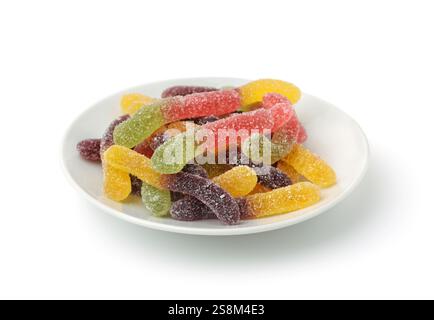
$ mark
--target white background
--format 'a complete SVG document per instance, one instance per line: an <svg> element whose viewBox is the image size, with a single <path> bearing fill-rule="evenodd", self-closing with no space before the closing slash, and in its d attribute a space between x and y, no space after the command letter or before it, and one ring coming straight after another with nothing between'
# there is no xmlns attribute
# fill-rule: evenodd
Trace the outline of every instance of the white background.
<svg viewBox="0 0 434 320"><path fill-rule="evenodd" d="M0 6L0 92L1 118L0 195L0 298L278 298L434 298L434 216L433 163L434 9L431 1L199 1L42 1L1 1ZM69 185L61 170L59 155L61 138L72 119L97 100L127 87L162 79L198 76L223 76L249 78L271 77L294 82L305 91L335 104L357 120L369 138L372 154L369 172L359 188L340 205L317 218L289 228L256 235L220 238L179 235L150 230L132 225L105 214L88 203Z"/></svg>

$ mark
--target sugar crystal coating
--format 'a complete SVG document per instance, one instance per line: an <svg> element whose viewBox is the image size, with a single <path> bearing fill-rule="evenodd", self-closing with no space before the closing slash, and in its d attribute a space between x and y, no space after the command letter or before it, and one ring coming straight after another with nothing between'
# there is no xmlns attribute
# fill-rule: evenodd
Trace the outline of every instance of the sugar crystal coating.
<svg viewBox="0 0 434 320"><path fill-rule="evenodd" d="M163 190L154 187L146 183L142 183L141 192L142 201L146 209L150 211L154 216L159 216L159 217L168 215L171 205L171 196L169 190Z"/></svg>
<svg viewBox="0 0 434 320"><path fill-rule="evenodd" d="M254 130L252 129L261 130L268 129L273 132L279 128L292 117L293 111L288 104L284 103L274 105L271 109L258 109L253 111L232 115L214 122L208 123L202 126L205 129L211 130L216 133L220 129L247 130Z"/></svg>
<svg viewBox="0 0 434 320"><path fill-rule="evenodd" d="M166 103L161 106L161 111L167 123L179 120L202 117L212 115L216 116L231 113L240 107L240 96L237 90L224 90L222 91L215 91L191 94L183 97L179 96L165 99Z"/></svg>
<svg viewBox="0 0 434 320"><path fill-rule="evenodd" d="M265 187L271 189L275 189L288 186L292 184L291 180L285 173L278 169L272 166L265 166L261 167L255 167L254 169L258 175L258 182Z"/></svg>
<svg viewBox="0 0 434 320"><path fill-rule="evenodd" d="M79 142L76 147L81 157L86 160L96 162L101 162L100 151L100 147L101 139L86 139Z"/></svg>
<svg viewBox="0 0 434 320"><path fill-rule="evenodd" d="M306 132L303 126L299 120L295 111L293 117L283 126L278 130L276 132L273 137L273 143L280 145L285 145L286 142L290 144L296 141L298 143L304 143L307 138ZM289 101L286 97L276 93L271 93L264 95L262 105L263 103L263 107L267 109L273 107L276 103L289 102Z"/></svg>
<svg viewBox="0 0 434 320"><path fill-rule="evenodd" d="M103 187L104 195L108 198L115 201L122 201L126 199L130 194L132 190L131 180L129 174L111 166L103 162L103 174L104 178L103 183Z"/></svg>
<svg viewBox="0 0 434 320"><path fill-rule="evenodd" d="M195 175L197 175L204 178L208 178L208 174L206 170L201 166L196 164L187 164L183 169L182 171L188 173Z"/></svg>
<svg viewBox="0 0 434 320"><path fill-rule="evenodd" d="M173 203L170 212L173 219L184 221L193 221L205 219L212 219L216 217L212 210L207 206L196 198L188 196L182 199L180 199Z"/></svg>
<svg viewBox="0 0 434 320"><path fill-rule="evenodd" d="M213 133L216 140L213 145L220 147L226 148L228 143L230 142L228 136L220 134L222 130L234 130L238 132L241 130L268 130L273 131L279 128L292 117L293 111L286 103L280 103L269 109L261 109L240 114L236 114L220 120L203 125L197 131L203 129ZM156 149L152 157L152 165L154 169L162 173L169 174L173 174L182 170L186 163L194 159L201 151L197 148L191 152L187 152L186 134L178 134L167 141ZM173 161L169 163L168 159L170 154ZM215 151L216 155L220 150Z"/></svg>
<svg viewBox="0 0 434 320"><path fill-rule="evenodd" d="M226 224L235 224L239 222L240 218L240 214L237 202L235 200L231 195L209 179L206 179L199 176L183 172L181 172L174 175L167 176L167 186L172 191L184 193L194 197L209 207L219 220Z"/></svg>
<svg viewBox="0 0 434 320"><path fill-rule="evenodd" d="M195 175L197 175L204 178L208 178L208 176L207 172L202 166L195 164L187 164L183 169L182 171L188 173ZM180 199L184 198L184 195L181 193L172 192L171 195L172 201L176 201Z"/></svg>
<svg viewBox="0 0 434 320"><path fill-rule="evenodd" d="M277 164L277 168L283 172L290 178L293 183L297 183L302 181L306 181L306 179L301 175L289 164L283 161L279 161Z"/></svg>
<svg viewBox="0 0 434 320"><path fill-rule="evenodd" d="M102 161L103 173L103 190L105 195L110 199L117 201L121 201L127 198L131 192L132 188L131 184L131 180L129 174L113 167L105 162L103 155L108 148L114 144L113 137L113 133L115 128L121 123L127 120L129 117L128 115L124 115L112 121L104 133L100 143L100 153Z"/></svg>
<svg viewBox="0 0 434 320"><path fill-rule="evenodd" d="M143 155L135 151L125 147L117 145L114 145L105 151L104 156L104 161L111 166L117 169L135 176L144 182L160 189L165 189L163 178L161 174L152 169L150 159Z"/></svg>
<svg viewBox="0 0 434 320"><path fill-rule="evenodd" d="M132 93L128 94L125 94L121 99L121 109L124 114L127 114L132 115L135 113L145 105L150 103L154 101L155 100L154 98L137 93Z"/></svg>
<svg viewBox="0 0 434 320"><path fill-rule="evenodd" d="M213 91L217 91L218 89L217 88L201 86L173 86L166 89L162 92L161 97L164 98L176 96L184 96L195 93L208 92Z"/></svg>
<svg viewBox="0 0 434 320"><path fill-rule="evenodd" d="M310 181L322 187L328 187L334 185L336 182L336 175L333 169L322 159L317 155L313 153L302 145L296 144L293 149L287 157L282 160L290 165L300 174Z"/></svg>
<svg viewBox="0 0 434 320"><path fill-rule="evenodd" d="M230 170L214 178L213 182L217 184L232 195L234 197L239 197L244 196L248 194L253 190L257 183L258 179L256 175L255 170L247 166L236 166Z"/></svg>
<svg viewBox="0 0 434 320"><path fill-rule="evenodd" d="M103 135L100 146L101 159L103 158L103 154L108 148L114 144L114 136L113 138L115 128L120 124L129 119L131 117L128 115L122 115L111 122L106 130Z"/></svg>
<svg viewBox="0 0 434 320"><path fill-rule="evenodd" d="M180 120L201 117L209 115L218 115L230 113L237 109L240 105L240 97L237 90L225 90L218 91L199 93L188 95L184 97L178 96L155 101L146 105L136 112L131 118L120 125L115 129L114 138L116 144L132 148L147 138L160 127L167 123L173 122Z"/></svg>
<svg viewBox="0 0 434 320"><path fill-rule="evenodd" d="M259 193L245 197L246 205L242 211L243 216L253 216L257 218L267 216L289 212L301 209L311 205L319 201L320 199L320 191L318 187L309 182L301 182L296 184L281 188L276 189L265 193Z"/></svg>
<svg viewBox="0 0 434 320"><path fill-rule="evenodd" d="M262 79L250 82L244 85L239 88L242 98L242 105L246 106L261 102L265 94L270 93L277 93L282 95L289 99L289 100L293 105L301 98L301 93L299 89L294 85L290 83L284 81L271 79Z"/></svg>
<svg viewBox="0 0 434 320"><path fill-rule="evenodd" d="M114 140L116 144L132 148L137 145L148 137L165 123L165 120L161 111L161 106L166 102L163 100L159 100L143 107L138 111L129 119L116 127L114 134Z"/></svg>

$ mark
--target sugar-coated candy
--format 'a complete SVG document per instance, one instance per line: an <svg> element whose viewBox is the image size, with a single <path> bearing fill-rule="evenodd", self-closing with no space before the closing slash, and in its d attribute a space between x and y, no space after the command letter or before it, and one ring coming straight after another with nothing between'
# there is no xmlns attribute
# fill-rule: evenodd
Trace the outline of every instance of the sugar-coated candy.
<svg viewBox="0 0 434 320"><path fill-rule="evenodd" d="M214 178L213 182L220 186L234 197L244 196L250 193L257 184L257 178L254 170L246 166L237 166L219 176ZM177 201L172 204L171 213L172 217L179 220L190 221L216 217L212 210L197 199L191 196L187 196L182 199L178 198ZM190 164L185 167L191 166Z"/></svg>
<svg viewBox="0 0 434 320"><path fill-rule="evenodd" d="M187 152L187 143L186 134L182 133L172 137L169 139L155 150L151 159L152 168L161 173L168 174L174 174L180 172L184 167L187 163L195 158L197 149L193 148L192 152Z"/></svg>
<svg viewBox="0 0 434 320"><path fill-rule="evenodd" d="M137 93L130 93L132 94L127 94L122 97L121 100L121 109L124 114L127 114L132 115L135 113L145 105L155 101L155 99L154 98Z"/></svg>
<svg viewBox="0 0 434 320"><path fill-rule="evenodd" d="M185 197L187 198L180 199L172 203L171 207L170 212L171 217L177 220L186 221L193 221L205 219L212 219L216 217L212 210L207 206L197 199L193 197Z"/></svg>
<svg viewBox="0 0 434 320"><path fill-rule="evenodd" d="M236 166L230 170L214 178L213 177L213 182L217 184L232 195L234 197L240 197L249 194L253 190L257 183L258 179L256 175L255 170L247 166Z"/></svg>
<svg viewBox="0 0 434 320"><path fill-rule="evenodd" d="M117 169L103 162L103 190L106 197L112 200L117 201L122 201L126 199L130 194L132 190L130 175L126 172Z"/></svg>
<svg viewBox="0 0 434 320"><path fill-rule="evenodd" d="M161 111L161 107L165 102L162 100L158 100L137 111L129 120L116 127L114 134L114 140L116 144L132 148L144 140L160 127L166 122Z"/></svg>
<svg viewBox="0 0 434 320"><path fill-rule="evenodd" d="M176 121L178 122L174 122L162 127L155 132L147 139L145 141L149 140L149 144L150 148L154 151L155 150L161 145L165 143L169 138L182 132L185 132L189 123L191 124L191 122L185 121Z"/></svg>
<svg viewBox="0 0 434 320"><path fill-rule="evenodd" d="M154 150L160 146L172 136L181 132L185 131L186 129L187 122L183 121L178 121L161 127L158 129L149 137L135 147L134 146L134 150L144 155L149 158L152 157Z"/></svg>
<svg viewBox="0 0 434 320"><path fill-rule="evenodd" d="M129 119L131 117L128 115L123 115L113 120L110 124L104 133L102 138L101 140L100 149L101 155L101 159L103 159L103 153L110 147L114 144L114 136L113 138L115 128L120 124Z"/></svg>
<svg viewBox="0 0 434 320"><path fill-rule="evenodd" d="M293 183L297 183L302 181L306 181L306 179L301 175L289 164L283 161L279 161L277 164L277 168L287 175L291 180Z"/></svg>
<svg viewBox="0 0 434 320"><path fill-rule="evenodd" d="M184 97L180 96L159 100L147 105L139 110L132 118L120 125L115 129L114 136L116 144L125 146L131 148L135 146L151 135L155 131L162 126L167 123L185 119L201 117L209 115L218 115L230 113L238 108L240 104L240 97L237 90L226 90L222 91L217 91L200 93L188 95Z"/></svg>
<svg viewBox="0 0 434 320"><path fill-rule="evenodd" d="M259 218L298 210L314 204L320 200L320 193L318 187L309 182L303 182L293 185L269 191L265 189L259 191L242 198L235 199L239 208L241 219L246 219ZM215 214L200 201L194 198L184 198L173 203L170 212L172 217L178 220L191 221L214 218Z"/></svg>
<svg viewBox="0 0 434 320"><path fill-rule="evenodd" d="M241 102L243 106L247 106L258 103L262 102L264 95L268 93L277 93L282 95L286 97L293 105L301 98L301 93L299 89L294 85L290 83L284 81L271 79L262 79L247 83L247 84L240 87L239 90L241 94L242 100Z"/></svg>
<svg viewBox="0 0 434 320"><path fill-rule="evenodd" d="M259 130L259 131L267 129L273 132L284 125L293 115L293 111L288 103L279 103L268 109L258 109L253 111L232 115L214 122L208 123L202 126L202 128L213 131L215 133L221 129L246 130Z"/></svg>
<svg viewBox="0 0 434 320"><path fill-rule="evenodd" d="M204 178L208 178L208 175L206 170L199 165L195 164L187 164L183 169L182 171L188 173L195 175L197 175ZM185 197L184 196L182 193L171 192L171 195L172 201L176 201Z"/></svg>
<svg viewBox="0 0 434 320"><path fill-rule="evenodd" d="M274 134L273 139L273 143L280 145L284 145L286 142L291 143L295 141L298 143L304 143L307 138L306 132L303 126L299 120L295 112L294 113L293 117L282 127ZM288 102L288 99L286 97L276 93L271 93L264 95L262 106L267 109L273 107L276 103Z"/></svg>
<svg viewBox="0 0 434 320"><path fill-rule="evenodd" d="M265 187L271 189L275 189L285 187L291 185L292 183L291 179L283 172L277 168L270 166L263 166L261 167L255 167L254 170L257 174L258 182Z"/></svg>
<svg viewBox="0 0 434 320"><path fill-rule="evenodd" d="M164 90L161 95L162 98L165 98L177 96L184 96L189 95L195 93L208 92L213 91L217 91L218 89L217 88L201 86L173 86Z"/></svg>
<svg viewBox="0 0 434 320"><path fill-rule="evenodd" d="M242 142L241 147L242 154L246 157L250 159L253 164L263 163L266 164L272 164L276 162L288 154L292 148L292 144L284 143L281 144L273 143L269 138L261 134L255 133Z"/></svg>
<svg viewBox="0 0 434 320"><path fill-rule="evenodd" d="M309 182L302 182L282 188L275 189L265 193L259 193L246 196L243 200L237 202L243 218L257 218L290 212L301 209L314 204L320 200L320 191L317 186Z"/></svg>
<svg viewBox="0 0 434 320"><path fill-rule="evenodd" d="M128 114L120 117L111 122L109 126L104 133L100 143L100 153L102 161L103 173L103 190L105 195L110 199L117 201L121 201L127 198L131 192L132 189L130 177L128 173L117 169L106 163L103 156L104 152L111 146L114 144L113 137L113 132L117 125L118 125L129 118Z"/></svg>
<svg viewBox="0 0 434 320"><path fill-rule="evenodd" d="M240 218L240 212L237 203L233 197L219 186L208 179L203 178L199 176L183 172L180 172L174 175L168 175L166 180L168 188L172 191L179 192L189 195L197 199L209 207L219 220L226 224L235 224L239 222Z"/></svg>
<svg viewBox="0 0 434 320"><path fill-rule="evenodd" d="M317 155L313 153L302 145L296 143L289 155L281 160L285 162L292 166L297 172L303 176L308 180L322 187L328 187L334 185L336 182L336 175L333 169L322 159Z"/></svg>
<svg viewBox="0 0 434 320"><path fill-rule="evenodd" d="M183 169L182 171L188 173L195 175L197 175L204 178L208 178L208 174L206 170L201 166L196 164L187 164Z"/></svg>
<svg viewBox="0 0 434 320"><path fill-rule="evenodd" d="M239 166L242 164L246 164L257 174L258 182L268 189L274 189L284 187L292 184L291 179L283 172L277 168L263 163L257 162L251 162L245 157L244 153L237 152L237 153L228 155L228 160L229 162Z"/></svg>
<svg viewBox="0 0 434 320"><path fill-rule="evenodd" d="M146 209L150 211L154 216L159 216L159 217L168 215L171 205L171 196L169 191L156 188L146 183L142 183L141 192L142 201Z"/></svg>
<svg viewBox="0 0 434 320"><path fill-rule="evenodd" d="M104 160L111 166L117 169L135 176L144 182L157 188L162 189L166 189L162 175L154 170L151 165L150 159L141 154L123 146L113 145L104 154Z"/></svg>
<svg viewBox="0 0 434 320"><path fill-rule="evenodd" d="M219 130L234 130L239 133L242 130L256 130L260 131L267 130L274 131L283 125L292 115L292 109L286 103L280 103L269 109L260 109L253 111L240 114L236 114L220 120L203 125L198 130L203 129L214 134L216 141L214 141L214 146L222 147L226 147L229 141L227 136L219 134ZM207 141L198 148L193 148L194 150L187 149L187 133L174 136L156 149L152 157L152 165L154 169L162 173L169 174L173 174L181 171L185 164L193 159L205 149ZM216 154L221 150L215 150ZM168 161L169 155L172 161Z"/></svg>
<svg viewBox="0 0 434 320"><path fill-rule="evenodd" d="M86 139L79 142L76 147L81 157L86 160L96 162L101 162L100 151L100 147L101 139Z"/></svg>
<svg viewBox="0 0 434 320"><path fill-rule="evenodd" d="M240 93L236 90L223 90L221 91L216 91L199 93L188 95L183 97L179 96L165 99L166 103L162 106L161 110L167 122L173 122L179 120L202 117L212 115L217 116L231 113L239 108L240 104Z"/></svg>

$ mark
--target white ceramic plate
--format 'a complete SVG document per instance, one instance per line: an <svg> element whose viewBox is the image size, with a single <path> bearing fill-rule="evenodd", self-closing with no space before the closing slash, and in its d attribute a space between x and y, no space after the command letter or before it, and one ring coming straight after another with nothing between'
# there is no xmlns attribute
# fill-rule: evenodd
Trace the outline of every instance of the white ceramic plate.
<svg viewBox="0 0 434 320"><path fill-rule="evenodd" d="M358 185L367 169L369 150L367 140L359 125L351 118L339 109L311 95L305 94L295 107L300 119L306 128L309 137L305 145L322 157L335 169L339 182L333 187L322 190L322 200L313 206L294 212L266 218L244 221L234 226L227 226L222 224L217 220L207 220L191 222L183 222L168 218L156 218L144 209L139 198L131 196L125 203L119 203L106 199L102 193L102 174L100 165L82 160L76 150L76 144L83 139L100 137L108 125L113 119L121 114L119 104L121 96L126 93L137 92L156 97L166 88L173 85L199 85L220 87L225 86L238 86L247 82L248 80L232 78L193 78L189 79L178 79L152 83L126 90L102 100L86 110L75 120L67 131L63 141L62 154L65 172L72 184L90 201L103 210L117 217L136 224L159 230L189 234L212 235L233 235L254 233L272 230L295 224L316 216L334 206L341 201Z"/></svg>

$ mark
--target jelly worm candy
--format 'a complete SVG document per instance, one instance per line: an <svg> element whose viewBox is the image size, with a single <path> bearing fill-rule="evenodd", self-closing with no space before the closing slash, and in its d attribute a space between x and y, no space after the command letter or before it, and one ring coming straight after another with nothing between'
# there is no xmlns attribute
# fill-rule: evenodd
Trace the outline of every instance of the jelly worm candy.
<svg viewBox="0 0 434 320"><path fill-rule="evenodd" d="M285 162L290 165L300 174L313 183L325 188L334 185L336 182L336 175L333 169L322 159L317 155L313 153L302 145L296 144L291 151L288 156L281 160Z"/></svg>
<svg viewBox="0 0 434 320"><path fill-rule="evenodd" d="M239 206L243 218L257 218L290 212L307 207L319 201L320 199L320 192L318 187L309 182L301 182L296 184L285 187L272 190L272 191L250 195L244 198L243 205Z"/></svg>
<svg viewBox="0 0 434 320"><path fill-rule="evenodd" d="M96 162L101 162L100 151L100 147L101 139L87 139L80 141L77 145L77 149L81 157L86 160Z"/></svg>
<svg viewBox="0 0 434 320"><path fill-rule="evenodd" d="M211 180L203 178L199 176L183 172L181 172L174 175L169 175L166 180L168 188L172 191L184 193L197 199L207 206L217 217L221 221L226 224L235 224L239 222L240 218L240 213L238 205L234 198L230 194L214 183Z"/></svg>
<svg viewBox="0 0 434 320"><path fill-rule="evenodd" d="M129 117L128 115L124 115L114 120L109 126L104 133L100 143L100 153L102 161L103 173L103 190L105 195L109 198L116 201L121 201L127 198L131 192L132 188L131 184L131 180L129 174L113 167L105 162L103 155L108 148L114 144L113 139L113 132L117 125L127 120Z"/></svg>
<svg viewBox="0 0 434 320"><path fill-rule="evenodd" d="M121 145L131 148L135 146L151 135L152 133L165 124L179 120L201 117L211 115L218 115L231 113L240 106L240 96L237 90L224 90L222 91L217 91L200 93L188 95L184 97L180 96L158 100L145 106L135 113L133 117L116 128L114 133L115 143Z"/></svg>
<svg viewBox="0 0 434 320"><path fill-rule="evenodd" d="M133 115L145 105L155 101L155 99L154 98L137 93L130 93L132 94L127 94L122 97L121 100L121 109L124 114L126 114Z"/></svg>
<svg viewBox="0 0 434 320"><path fill-rule="evenodd" d="M156 188L146 183L142 183L141 192L142 201L146 209L150 211L154 215L159 217L168 215L171 205L171 198L170 191Z"/></svg>

